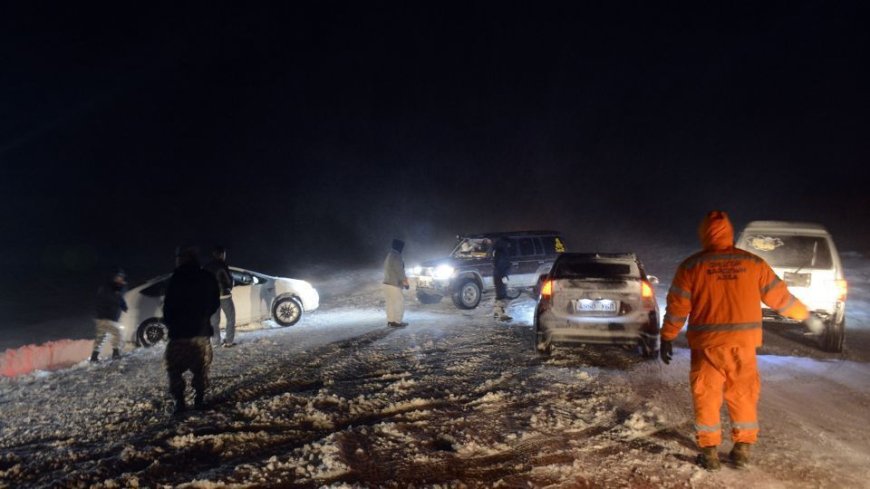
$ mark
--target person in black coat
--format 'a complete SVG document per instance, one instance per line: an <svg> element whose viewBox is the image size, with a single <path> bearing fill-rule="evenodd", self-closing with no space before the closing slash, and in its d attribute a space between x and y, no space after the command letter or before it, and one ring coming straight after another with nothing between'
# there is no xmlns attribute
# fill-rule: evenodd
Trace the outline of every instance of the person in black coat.
<svg viewBox="0 0 870 489"><path fill-rule="evenodd" d="M220 336L220 319L222 310L226 318L225 335L223 343L223 347L230 347L235 346L234 338L235 332L235 309L232 297L232 290L234 283L230 270L226 262L227 252L223 246L216 246L212 252L212 260L203 267L213 274L218 283L220 291L220 308L211 316L211 324L214 329L213 345L216 346L221 343Z"/></svg>
<svg viewBox="0 0 870 489"><path fill-rule="evenodd" d="M510 243L504 238L497 239L493 246L492 258L493 268L493 280L496 293L493 314L495 318L504 321L509 321L513 319L504 311L509 301L507 294L507 283L509 279L509 273L511 266L511 261L509 256L510 250Z"/></svg>
<svg viewBox="0 0 870 489"><path fill-rule="evenodd" d="M96 363L99 359L99 354L106 336L111 336L112 346L112 358L119 358L122 339L119 321L122 312L127 312L127 305L124 298L124 294L126 290L126 273L119 268L106 283L99 287L96 298L95 313L96 333L92 355L90 361Z"/></svg>
<svg viewBox="0 0 870 489"><path fill-rule="evenodd" d="M208 371L213 354L210 340L213 334L210 318L220 305L218 285L213 275L200 267L195 248L186 248L177 253L176 262L177 266L168 283L163 308L163 319L167 327L169 340L166 349L164 358L169 380L169 391L175 401L175 414L182 413L186 408L184 392L186 387L182 374L189 369L193 375L192 384L195 392L194 405L198 409L204 407L204 396L207 385Z"/></svg>

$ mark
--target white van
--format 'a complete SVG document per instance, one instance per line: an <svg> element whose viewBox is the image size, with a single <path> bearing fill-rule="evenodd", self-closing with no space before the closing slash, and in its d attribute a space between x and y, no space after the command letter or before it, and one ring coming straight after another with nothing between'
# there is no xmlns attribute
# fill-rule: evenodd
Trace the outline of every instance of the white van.
<svg viewBox="0 0 870 489"><path fill-rule="evenodd" d="M819 338L820 347L825 351L842 352L845 330L845 306L847 287L840 258L831 236L823 226L813 223L774 221L754 221L749 223L739 235L737 247L746 250L763 258L787 285L791 293L804 303L808 308L824 319L825 327ZM764 319L790 322L763 305Z"/></svg>

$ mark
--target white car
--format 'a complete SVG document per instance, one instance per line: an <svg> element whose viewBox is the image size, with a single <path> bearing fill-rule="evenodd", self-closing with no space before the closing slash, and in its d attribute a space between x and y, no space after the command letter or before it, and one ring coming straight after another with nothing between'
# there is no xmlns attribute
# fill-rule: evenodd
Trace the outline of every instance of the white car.
<svg viewBox="0 0 870 489"><path fill-rule="evenodd" d="M762 257L786 284L790 292L824 320L825 328L818 338L822 350L833 352L842 352L845 333L845 307L847 295L847 286L841 261L832 237L822 225L811 223L776 221L753 221L741 232L736 246ZM793 322L762 304L764 319L780 322Z"/></svg>
<svg viewBox="0 0 870 489"><path fill-rule="evenodd" d="M235 308L237 325L270 319L282 326L290 326L295 324L302 318L303 314L317 309L319 305L319 294L309 282L294 279L270 276L260 273L233 267L229 267L234 281L232 295ZM162 319L163 300L170 276L166 274L152 279L130 290L124 295L129 309L120 319L125 341L141 346L149 347L167 339L167 331ZM225 324L225 317L221 314L221 325Z"/></svg>
<svg viewBox="0 0 870 489"><path fill-rule="evenodd" d="M543 355L549 355L552 344L611 344L638 345L643 357L654 358L658 352L659 310L652 285L658 283L657 277L647 276L641 263L634 253L563 253L554 263L550 273L541 277L540 296L534 316L536 350Z"/></svg>

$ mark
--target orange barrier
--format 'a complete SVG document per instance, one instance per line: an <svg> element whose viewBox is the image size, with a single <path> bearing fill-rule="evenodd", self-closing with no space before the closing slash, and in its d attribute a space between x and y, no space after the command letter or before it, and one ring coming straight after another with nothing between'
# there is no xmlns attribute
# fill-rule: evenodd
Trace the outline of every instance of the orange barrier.
<svg viewBox="0 0 870 489"><path fill-rule="evenodd" d="M39 345L28 345L14 349L7 349L0 359L0 375L7 377L13 377L29 373L38 370L55 370L71 366L90 357L93 346L93 340L60 340L47 342Z"/></svg>

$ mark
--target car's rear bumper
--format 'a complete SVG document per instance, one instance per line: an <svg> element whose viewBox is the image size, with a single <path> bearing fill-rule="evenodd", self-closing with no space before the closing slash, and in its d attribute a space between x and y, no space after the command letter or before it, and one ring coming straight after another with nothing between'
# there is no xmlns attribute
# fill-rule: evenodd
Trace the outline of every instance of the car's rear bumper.
<svg viewBox="0 0 870 489"><path fill-rule="evenodd" d="M561 317L545 311L537 317L536 328L551 343L625 344L633 344L642 339L649 341L657 338L659 331L658 322L650 319L649 315L635 314L621 318L583 318Z"/></svg>

